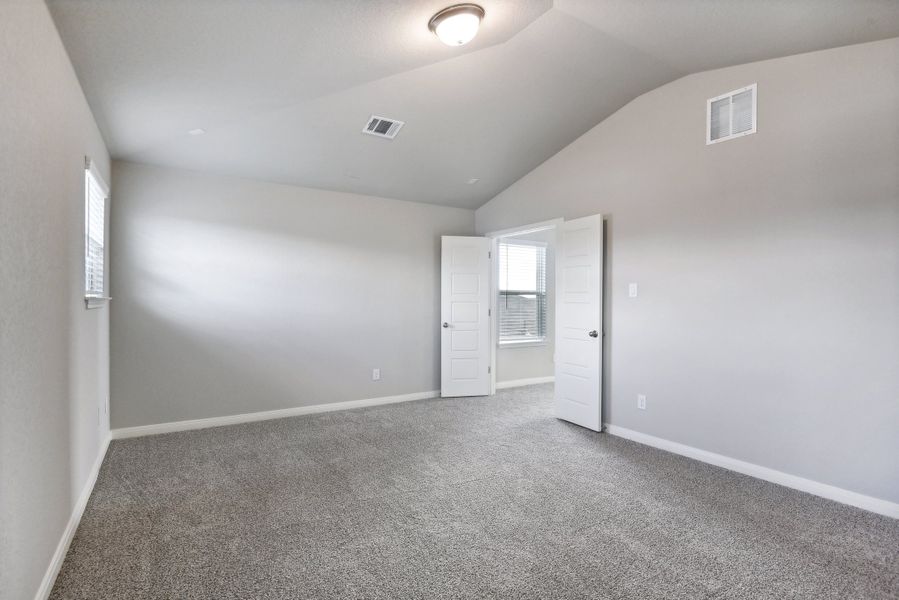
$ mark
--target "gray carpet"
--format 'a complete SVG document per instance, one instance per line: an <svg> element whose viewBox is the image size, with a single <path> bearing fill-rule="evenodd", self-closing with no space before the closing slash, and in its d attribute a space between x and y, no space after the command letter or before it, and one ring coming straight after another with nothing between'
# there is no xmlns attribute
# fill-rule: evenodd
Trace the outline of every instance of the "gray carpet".
<svg viewBox="0 0 899 600"><path fill-rule="evenodd" d="M490 398L432 400L113 442L93 494L54 589L52 598L180 599L411 598L808 599L899 598L899 522L558 421L551 416L550 385L506 391Z"/></svg>

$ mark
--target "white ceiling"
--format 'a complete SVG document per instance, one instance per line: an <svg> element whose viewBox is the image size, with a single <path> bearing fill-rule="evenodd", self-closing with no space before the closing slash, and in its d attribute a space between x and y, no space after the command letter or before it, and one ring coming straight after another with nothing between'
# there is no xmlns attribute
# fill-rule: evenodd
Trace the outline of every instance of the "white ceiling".
<svg viewBox="0 0 899 600"><path fill-rule="evenodd" d="M444 46L427 29L428 18L451 0L47 0L111 153L117 158L306 186L472 208L479 206L634 97L688 73L796 53L899 36L899 0L481 0L487 13L479 36L462 49ZM407 122L393 142L360 133L371 113ZM194 127L208 130L204 136L187 135Z"/></svg>

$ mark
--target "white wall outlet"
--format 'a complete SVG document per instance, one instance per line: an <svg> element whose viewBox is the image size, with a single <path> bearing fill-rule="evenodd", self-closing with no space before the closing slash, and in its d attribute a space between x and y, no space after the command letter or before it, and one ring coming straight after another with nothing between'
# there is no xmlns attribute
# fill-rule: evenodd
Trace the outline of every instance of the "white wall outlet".
<svg viewBox="0 0 899 600"><path fill-rule="evenodd" d="M375 367L372 371L372 381L376 381L380 380L381 376L380 369Z"/></svg>
<svg viewBox="0 0 899 600"><path fill-rule="evenodd" d="M638 393L637 398L637 405L638 409L642 410L646 410L646 396Z"/></svg>
<svg viewBox="0 0 899 600"><path fill-rule="evenodd" d="M636 298L638 295L638 284L636 283L629 283L628 288L628 297L632 298Z"/></svg>

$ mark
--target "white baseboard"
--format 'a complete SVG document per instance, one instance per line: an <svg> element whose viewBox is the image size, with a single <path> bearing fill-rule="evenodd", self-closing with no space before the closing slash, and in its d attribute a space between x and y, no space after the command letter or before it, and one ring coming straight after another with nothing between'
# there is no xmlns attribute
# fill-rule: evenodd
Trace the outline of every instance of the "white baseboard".
<svg viewBox="0 0 899 600"><path fill-rule="evenodd" d="M282 418L319 413L352 409L434 398L439 397L439 391L428 391L401 395L389 396L305 406L283 409L182 421L113 429L111 433L113 439L121 439L231 425Z"/></svg>
<svg viewBox="0 0 899 600"><path fill-rule="evenodd" d="M66 527L54 553L37 592L34 600L46 600L49 596L81 519L96 482L112 436L107 435L101 446L97 457L73 509Z"/></svg>
<svg viewBox="0 0 899 600"><path fill-rule="evenodd" d="M525 386L539 384L554 382L554 376L549 376L547 377L542 377L523 379L504 381L496 383L496 389L505 389Z"/></svg>
<svg viewBox="0 0 899 600"><path fill-rule="evenodd" d="M743 474L795 489L841 503L850 505L893 518L899 518L899 504L786 473L758 465L671 441L610 424L606 424L605 429L609 434L624 438Z"/></svg>

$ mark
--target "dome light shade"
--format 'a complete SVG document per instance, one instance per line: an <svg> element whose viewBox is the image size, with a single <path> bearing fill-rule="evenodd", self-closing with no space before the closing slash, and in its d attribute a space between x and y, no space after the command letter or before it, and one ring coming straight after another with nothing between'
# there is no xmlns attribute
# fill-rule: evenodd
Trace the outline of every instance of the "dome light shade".
<svg viewBox="0 0 899 600"><path fill-rule="evenodd" d="M443 43L450 46L461 46L472 40L477 34L481 20L485 14L483 8L475 4L459 4L443 9L432 17L429 23L429 29L434 32Z"/></svg>

